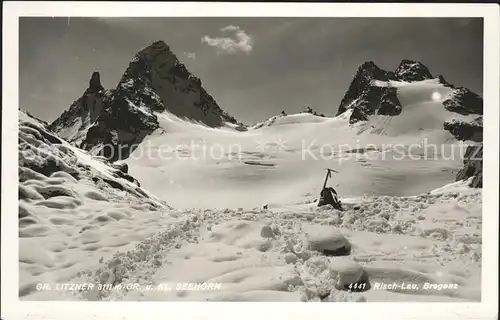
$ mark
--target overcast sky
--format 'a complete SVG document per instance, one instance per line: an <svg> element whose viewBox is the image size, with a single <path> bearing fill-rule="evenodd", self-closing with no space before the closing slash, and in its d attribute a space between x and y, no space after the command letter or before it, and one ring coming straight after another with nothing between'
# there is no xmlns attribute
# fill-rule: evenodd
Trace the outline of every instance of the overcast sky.
<svg viewBox="0 0 500 320"><path fill-rule="evenodd" d="M372 59L381 69L394 70L402 59L418 60L425 64L435 76L442 74L447 81L458 86L465 86L482 96L483 46L483 19L361 18L70 18L39 17L35 18L21 18L19 31L20 107L47 121L52 121L82 95L93 71L99 71L104 88L114 88L135 53L157 40L163 40L187 67L189 71L201 79L205 88L217 101L221 107L239 120L249 124L272 116L283 110L289 113L299 112L306 103L320 113L335 115L339 104L359 65Z"/></svg>

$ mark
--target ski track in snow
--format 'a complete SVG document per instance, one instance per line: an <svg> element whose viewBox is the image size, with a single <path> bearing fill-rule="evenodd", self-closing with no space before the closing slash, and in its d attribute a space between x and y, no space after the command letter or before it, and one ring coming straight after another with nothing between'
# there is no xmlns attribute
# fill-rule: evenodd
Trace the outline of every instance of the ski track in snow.
<svg viewBox="0 0 500 320"><path fill-rule="evenodd" d="M443 97L449 90L432 81L419 84L393 84L401 87L401 101L407 104L398 118L375 117L369 122L348 126L348 112L333 119L304 114L276 117L243 133L230 128L213 129L179 119L167 113L158 114L159 125L169 133L157 132L147 138L149 151L158 151L159 144L181 145L196 140L210 145L240 143L244 148L217 159L193 160L192 155L203 151L198 147L186 146L170 151L171 155L182 155L168 160L127 158L131 176L139 179L143 188L140 195L108 188L88 179L77 181L63 171L48 177L36 174L19 184L29 199L19 202L20 212L27 215L20 220L20 298L26 300L92 300L294 301L480 301L481 283L482 192L467 186L467 181L448 184L462 164L460 160L392 160L394 149L381 147L383 143L415 144L425 138L450 147L448 134L439 127L452 113L434 111L441 107L439 101L429 102L429 92L439 89ZM153 286L186 282L222 283L221 291L173 291L110 290L72 291L35 289L37 283L55 284L60 282L123 285L130 283ZM315 207L320 184L324 178L324 168L333 166L341 172L331 179L342 199L346 211L340 212L330 207ZM131 189L137 187L132 183L115 177L108 166L63 141L63 145L94 175L117 181ZM320 143L350 143L352 148L332 151L328 160L302 160L303 139ZM419 290L379 289L377 284L406 283L420 286ZM423 289L425 283L440 284L458 284L456 289ZM350 283L366 283L363 292L352 292L344 287ZM422 150L405 150L406 156L419 154ZM48 190L62 192L67 195L47 195ZM342 256L330 256L331 252L343 251ZM415 118L417 108L426 115ZM374 157L384 154L390 157L384 160ZM158 199L162 199L177 209L170 208ZM312 147L312 153L317 155L318 148ZM376 147L363 147L368 142ZM144 191L150 190L157 198ZM429 120L429 114L438 118Z"/></svg>

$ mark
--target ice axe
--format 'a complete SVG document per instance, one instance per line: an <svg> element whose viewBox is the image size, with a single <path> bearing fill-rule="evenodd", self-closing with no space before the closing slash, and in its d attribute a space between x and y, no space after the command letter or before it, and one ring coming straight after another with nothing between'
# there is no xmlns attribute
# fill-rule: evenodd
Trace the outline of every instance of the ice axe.
<svg viewBox="0 0 500 320"><path fill-rule="evenodd" d="M328 204L332 205L335 209L342 210L342 208L339 198L338 200L337 192L332 188L326 188L327 180L331 177L331 173L334 172L339 173L338 171L328 168L326 168L327 172L323 186L323 187L320 193L320 199L318 203L318 206L322 206Z"/></svg>
<svg viewBox="0 0 500 320"><path fill-rule="evenodd" d="M332 171L338 173L339 173L338 171L328 168L326 168L327 172L323 186L321 190L325 189L326 187L327 182L328 178L332 177L331 176L331 173Z"/></svg>

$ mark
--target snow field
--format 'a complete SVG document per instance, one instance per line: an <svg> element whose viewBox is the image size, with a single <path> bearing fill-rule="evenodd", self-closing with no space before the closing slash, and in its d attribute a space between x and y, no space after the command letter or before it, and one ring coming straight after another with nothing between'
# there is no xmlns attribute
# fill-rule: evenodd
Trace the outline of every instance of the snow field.
<svg viewBox="0 0 500 320"><path fill-rule="evenodd" d="M453 194L434 196L424 195L413 198L358 199L358 204L350 204L343 215L336 210L308 205L294 211L281 210L203 210L178 213L179 220L173 224L166 224L165 229L127 252L120 252L99 266L95 273L86 273L77 282L106 282L119 283L162 284L174 286L173 291L99 291L98 295L101 300L142 300L237 301L398 301L402 300L421 301L480 301L480 268L478 264L481 254L480 238L465 236L480 231L480 207L476 202L481 193ZM221 291L175 290L175 283L221 283ZM398 288L384 290L373 288L378 285L395 283L417 284L420 289L411 291ZM385 229L386 222L395 226L400 211L408 212L410 216L428 215L424 220L402 218L401 227ZM455 284L458 288L438 289L423 287L431 285ZM348 290L351 283L365 284L362 290ZM408 202L408 209L394 210L395 203L403 209ZM437 227L440 223L448 224L445 230ZM85 292L85 299L96 299ZM348 222L356 216L358 223ZM384 217L375 218L385 212ZM386 207L377 204L386 203Z"/></svg>

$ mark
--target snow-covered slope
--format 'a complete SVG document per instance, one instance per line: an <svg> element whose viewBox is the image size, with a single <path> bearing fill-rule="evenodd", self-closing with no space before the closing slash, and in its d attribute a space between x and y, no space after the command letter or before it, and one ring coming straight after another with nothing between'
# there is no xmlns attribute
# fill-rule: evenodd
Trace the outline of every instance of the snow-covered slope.
<svg viewBox="0 0 500 320"><path fill-rule="evenodd" d="M110 254L110 250L125 249L155 233L159 221L167 218L159 211L169 208L167 204L140 187L137 181L127 173L126 166L113 166L105 160L94 157L82 150L74 147L48 130L43 123L20 110L19 115L19 212L20 284L19 293L21 297L36 293L36 283L50 283L63 282L75 276L76 273L92 266L92 257L99 255L106 256Z"/></svg>

